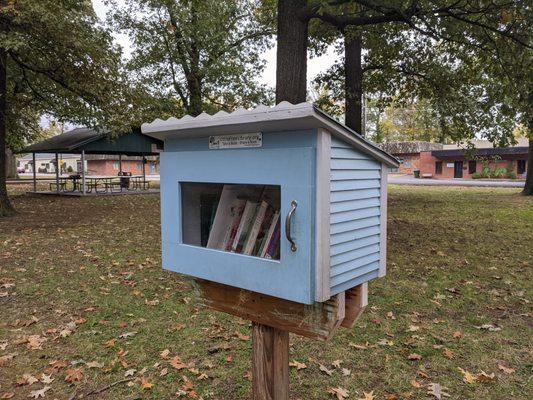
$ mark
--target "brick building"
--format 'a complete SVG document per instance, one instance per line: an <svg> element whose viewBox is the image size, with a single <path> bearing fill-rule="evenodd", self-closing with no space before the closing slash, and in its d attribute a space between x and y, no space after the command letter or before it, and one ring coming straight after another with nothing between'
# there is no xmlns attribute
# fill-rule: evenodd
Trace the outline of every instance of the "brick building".
<svg viewBox="0 0 533 400"><path fill-rule="evenodd" d="M103 175L108 176L117 175L120 171L129 172L133 175L141 175L143 172L143 158L139 156L122 156L122 157L115 155L87 155L87 175ZM145 163L145 175L159 175L159 163L157 157L153 156L147 156Z"/></svg>
<svg viewBox="0 0 533 400"><path fill-rule="evenodd" d="M416 170L420 171L420 177L424 178L445 179L475 178L486 177L489 170L492 178L500 172L499 178L515 177L519 179L525 179L527 172L528 146L528 139L520 138L515 146L504 148L494 148L489 141L479 140L473 143L475 147L471 152L458 145L447 145L424 142L402 142L385 144L381 147L388 152L399 158L401 164L397 172L411 174Z"/></svg>

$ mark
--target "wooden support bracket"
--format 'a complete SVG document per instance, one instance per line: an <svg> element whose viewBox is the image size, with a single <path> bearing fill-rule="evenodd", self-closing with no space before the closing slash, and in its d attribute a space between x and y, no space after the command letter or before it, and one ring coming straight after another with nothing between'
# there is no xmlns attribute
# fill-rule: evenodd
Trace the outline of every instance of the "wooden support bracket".
<svg viewBox="0 0 533 400"><path fill-rule="evenodd" d="M306 305L242 289L205 280L195 279L194 284L197 295L198 304L215 310L231 314L261 324L314 339L329 340L345 318L345 292L336 295L325 302Z"/></svg>
<svg viewBox="0 0 533 400"><path fill-rule="evenodd" d="M342 327L348 328L352 328L357 320L361 315L368 304L368 286L366 282L365 283L347 290L345 293L345 316L341 324Z"/></svg>

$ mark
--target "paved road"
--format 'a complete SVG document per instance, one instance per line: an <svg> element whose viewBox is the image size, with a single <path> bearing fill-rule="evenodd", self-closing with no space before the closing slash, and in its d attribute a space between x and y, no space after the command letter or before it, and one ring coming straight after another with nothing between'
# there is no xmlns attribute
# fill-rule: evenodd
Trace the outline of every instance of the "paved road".
<svg viewBox="0 0 533 400"><path fill-rule="evenodd" d="M392 184L407 185L416 185L439 186L455 186L478 187L515 187L520 188L524 186L524 181L487 180L451 179L431 179L425 178L417 179L410 175L404 175L390 174L388 178L388 183Z"/></svg>

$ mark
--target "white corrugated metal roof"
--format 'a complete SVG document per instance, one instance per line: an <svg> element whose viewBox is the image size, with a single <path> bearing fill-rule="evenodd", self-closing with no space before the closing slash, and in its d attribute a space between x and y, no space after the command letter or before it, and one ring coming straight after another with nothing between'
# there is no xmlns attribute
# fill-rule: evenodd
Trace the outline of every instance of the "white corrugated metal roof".
<svg viewBox="0 0 533 400"><path fill-rule="evenodd" d="M282 102L273 107L261 105L253 109L248 110L240 108L230 113L220 111L213 115L203 113L195 117L187 115L181 118L170 118L166 120L157 119L150 123L146 123L141 126L142 133L163 140L176 137L184 138L191 137L244 133L248 132L283 131L322 128L327 130L332 134L361 151L392 167L398 166L398 160L358 134L309 103L292 104L288 102Z"/></svg>

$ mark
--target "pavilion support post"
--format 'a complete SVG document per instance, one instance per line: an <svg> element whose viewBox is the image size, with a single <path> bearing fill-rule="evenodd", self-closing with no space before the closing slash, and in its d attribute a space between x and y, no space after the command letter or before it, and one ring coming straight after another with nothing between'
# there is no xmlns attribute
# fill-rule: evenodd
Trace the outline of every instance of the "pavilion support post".
<svg viewBox="0 0 533 400"><path fill-rule="evenodd" d="M55 166L56 184L56 193L59 193L59 167L60 169L59 162L58 153L55 153Z"/></svg>
<svg viewBox="0 0 533 400"><path fill-rule="evenodd" d="M289 400L289 332L283 330L254 322L252 324L252 372L253 400Z"/></svg>
<svg viewBox="0 0 533 400"><path fill-rule="evenodd" d="M122 173L122 156L123 155L119 154L119 175L123 174Z"/></svg>
<svg viewBox="0 0 533 400"><path fill-rule="evenodd" d="M36 158L35 153L32 153L32 158L33 166L32 164L33 178L33 191L35 192L37 191L36 180Z"/></svg>
<svg viewBox="0 0 533 400"><path fill-rule="evenodd" d="M147 189L146 188L146 170L145 172L146 159L144 155L142 157L142 170L143 178L142 182L143 186L143 190Z"/></svg>
<svg viewBox="0 0 533 400"><path fill-rule="evenodd" d="M81 168L82 186L82 195L85 195L86 193L85 171L85 152L86 151L82 150L81 155Z"/></svg>

